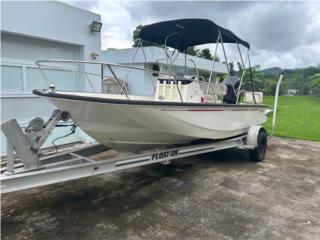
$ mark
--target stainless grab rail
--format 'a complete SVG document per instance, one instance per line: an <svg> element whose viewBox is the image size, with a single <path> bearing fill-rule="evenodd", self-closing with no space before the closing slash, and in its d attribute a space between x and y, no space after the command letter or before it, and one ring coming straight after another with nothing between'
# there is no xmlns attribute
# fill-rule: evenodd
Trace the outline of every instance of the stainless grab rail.
<svg viewBox="0 0 320 240"><path fill-rule="evenodd" d="M40 70L51 69L55 69L65 71L76 72L82 74L87 74L100 77L105 75L90 72L86 72L78 70L64 68L60 66L54 66L44 63L58 63L81 64L87 64L107 66L114 77L115 78L118 85L123 94L125 94L129 100L129 96L128 91L125 90L121 84L118 77L117 77L115 72L112 69L112 67L126 68L148 72L157 74L162 75L169 75L169 78L172 77L175 79L178 78L183 80L187 80L204 83L209 86L210 89L212 89L211 84L212 86L212 84L205 81L201 81L197 79L193 79L183 76L172 73L167 73L159 71L152 70L150 69L133 66L106 62L96 62L88 61L68 60L53 59L51 60L38 60L34 63L38 66ZM47 76L41 71L43 74L45 79L49 87L49 84ZM175 81L178 92L180 92L179 87L176 81Z"/></svg>
<svg viewBox="0 0 320 240"><path fill-rule="evenodd" d="M195 62L195 61L190 58L188 59L175 59L175 63L177 61L183 61L187 60L192 63L195 70L195 73L199 80L200 78L199 71L197 66ZM168 59L160 59L156 60L157 63L162 64L163 64L162 61L166 61Z"/></svg>

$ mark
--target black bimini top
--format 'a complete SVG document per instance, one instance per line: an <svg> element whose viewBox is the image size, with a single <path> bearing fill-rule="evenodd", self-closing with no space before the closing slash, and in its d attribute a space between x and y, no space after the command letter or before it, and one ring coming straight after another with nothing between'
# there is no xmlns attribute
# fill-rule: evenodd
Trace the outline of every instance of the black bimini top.
<svg viewBox="0 0 320 240"><path fill-rule="evenodd" d="M164 45L183 51L187 48L193 46L210 43L216 43L220 32L224 43L237 43L242 45L249 49L250 49L249 43L241 39L229 30L221 27L210 20L206 19L179 19L177 20L173 20L161 22L156 23L144 26L140 31L139 36L142 40L162 45Z"/></svg>

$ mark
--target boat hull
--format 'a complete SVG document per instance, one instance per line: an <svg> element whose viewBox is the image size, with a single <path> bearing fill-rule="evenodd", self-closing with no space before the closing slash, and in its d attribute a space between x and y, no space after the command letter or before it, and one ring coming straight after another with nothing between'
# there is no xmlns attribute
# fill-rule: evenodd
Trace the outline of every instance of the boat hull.
<svg viewBox="0 0 320 240"><path fill-rule="evenodd" d="M113 149L129 151L134 151L163 146L188 143L194 140L201 139L222 139L246 133L250 126L259 125L263 124L266 120L265 113L265 106L261 105L253 106L225 104L217 104L213 105L205 104L160 104L154 101L143 104L140 100L139 104L127 102L97 101L89 98L83 99L69 99L61 97L56 97L44 96L58 108L63 111L69 112L73 121L78 124L83 131L99 142Z"/></svg>

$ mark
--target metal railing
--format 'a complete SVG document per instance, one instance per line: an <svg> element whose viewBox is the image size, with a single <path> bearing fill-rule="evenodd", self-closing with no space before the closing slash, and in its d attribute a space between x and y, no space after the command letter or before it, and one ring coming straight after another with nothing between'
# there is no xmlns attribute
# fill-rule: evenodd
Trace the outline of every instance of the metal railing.
<svg viewBox="0 0 320 240"><path fill-rule="evenodd" d="M194 79L183 76L170 72L164 72L128 65L104 62L81 61L71 60L39 60L35 62L39 68L48 86L50 86L50 83L48 77L45 72L45 70L56 70L74 72L84 75L88 82L93 92L96 92L94 85L91 80L89 76L94 76L99 77L100 82L104 77L108 77L112 76L115 80L121 91L121 93L125 95L128 100L130 100L129 93L128 89L122 84L114 69L117 68L121 68L137 70L151 73L159 75L164 75L169 76L169 79L173 79L180 97L181 102L183 102L182 95L179 86L178 81L184 80L188 80L197 82L201 82L201 84L206 84L211 91L212 96L215 97L215 95L212 88L212 84L205 81L202 81L198 79ZM100 65L99 71L103 67L107 67L111 73L109 75L105 75L101 73L83 71L82 72L80 66L78 70L73 69L69 69L60 65L52 65L55 64L80 64ZM151 77L150 79L153 83L154 86L154 83ZM155 88L153 93L155 93Z"/></svg>
<svg viewBox="0 0 320 240"><path fill-rule="evenodd" d="M195 73L196 79L200 79L200 76L198 68L194 60L190 59L175 59L174 63L175 62L180 61L188 62L187 61L191 63L192 63ZM157 63L161 65L166 64L167 64L167 59L159 59L155 61L157 62ZM183 67L183 65L175 65L175 67L182 67L186 68L188 67L186 63Z"/></svg>

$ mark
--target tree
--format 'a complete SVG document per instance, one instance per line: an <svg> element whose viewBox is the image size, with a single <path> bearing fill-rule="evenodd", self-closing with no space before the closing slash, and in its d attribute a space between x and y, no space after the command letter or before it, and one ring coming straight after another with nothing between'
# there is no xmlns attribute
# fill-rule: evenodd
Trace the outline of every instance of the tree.
<svg viewBox="0 0 320 240"><path fill-rule="evenodd" d="M301 95L309 95L310 93L310 88L309 84L305 83L307 84L302 84L301 86L297 87L298 91L298 94Z"/></svg>
<svg viewBox="0 0 320 240"><path fill-rule="evenodd" d="M213 58L215 62L220 62L220 57L216 54L217 55L213 55Z"/></svg>
<svg viewBox="0 0 320 240"><path fill-rule="evenodd" d="M276 90L277 81L273 79L265 79L263 91L264 94L270 96L270 95L274 95Z"/></svg>
<svg viewBox="0 0 320 240"><path fill-rule="evenodd" d="M188 47L186 50L186 54L203 58L210 60L214 60L213 59L217 62L220 62L220 57L216 55L214 57L211 53L210 49L208 48L203 49L201 50L193 46L194 47Z"/></svg>
<svg viewBox="0 0 320 240"><path fill-rule="evenodd" d="M209 48L205 48L201 50L193 46L192 47L188 47L185 52L189 55L196 56L210 60L214 60L213 59L217 62L220 62L220 57L216 55L214 56L212 55L210 50ZM133 43L132 47L137 47L141 46L139 44L141 40L139 38L139 34L144 25L139 25L134 29L132 37ZM153 44L148 42L143 41L143 46L158 46L157 44Z"/></svg>
<svg viewBox="0 0 320 240"><path fill-rule="evenodd" d="M186 50L186 54L194 56L197 56L199 53L199 49L195 48L197 47L191 46L193 47L188 47Z"/></svg>
<svg viewBox="0 0 320 240"><path fill-rule="evenodd" d="M320 73L318 73L314 74L311 78L311 88L313 92L314 95L320 95Z"/></svg>
<svg viewBox="0 0 320 240"><path fill-rule="evenodd" d="M209 60L213 60L213 58L211 54L211 52L209 48L205 48L201 50L198 54L198 56Z"/></svg>
<svg viewBox="0 0 320 240"><path fill-rule="evenodd" d="M237 62L238 70L241 74L243 70L243 69L242 65L238 60Z"/></svg>
<svg viewBox="0 0 320 240"><path fill-rule="evenodd" d="M245 75L243 81L245 90L250 91L252 91L252 86L255 92L256 91L263 91L265 95L266 94L269 95L269 93L273 91L273 82L270 81L270 84L266 83L265 78L263 73L260 68L260 65L254 65L256 66L251 66L251 68L247 67ZM239 70L238 74L239 78L242 74L244 70L242 64L238 63L237 63Z"/></svg>
<svg viewBox="0 0 320 240"><path fill-rule="evenodd" d="M232 76L235 76L236 74L235 69L234 71L234 66L233 62L230 62L229 65L229 71Z"/></svg>
<svg viewBox="0 0 320 240"><path fill-rule="evenodd" d="M139 43L140 43L139 34L141 30L144 26L145 25L138 25L133 32L133 36L132 37L133 43L132 47L136 47L135 48L140 46ZM143 46L156 46L156 44L154 44L147 42L143 41Z"/></svg>
<svg viewBox="0 0 320 240"><path fill-rule="evenodd" d="M138 47L139 45L139 40L140 42L139 35L140 31L143 27L143 25L138 25L133 32L133 36L132 37L133 43L132 47Z"/></svg>

